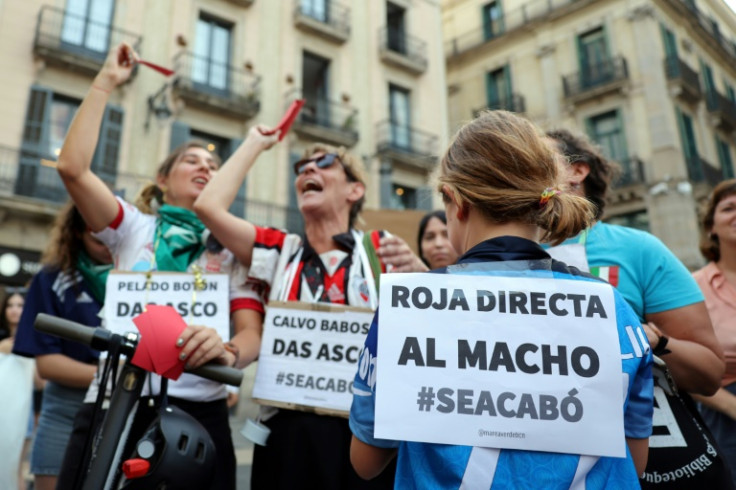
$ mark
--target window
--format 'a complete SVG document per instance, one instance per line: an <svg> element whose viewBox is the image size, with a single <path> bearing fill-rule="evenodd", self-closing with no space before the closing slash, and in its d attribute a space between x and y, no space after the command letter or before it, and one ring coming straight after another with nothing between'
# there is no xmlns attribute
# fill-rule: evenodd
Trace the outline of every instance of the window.
<svg viewBox="0 0 736 490"><path fill-rule="evenodd" d="M734 178L734 170L732 161L730 151L729 145L718 137L716 137L716 144L718 156L723 178L726 179L730 179Z"/></svg>
<svg viewBox="0 0 736 490"><path fill-rule="evenodd" d="M676 112L678 121L678 127L680 134L681 142L688 172L690 179L696 181L702 181L704 177L699 155L697 145L692 119L689 115L676 108Z"/></svg>
<svg viewBox="0 0 736 490"><path fill-rule="evenodd" d="M110 28L115 0L67 0L61 35L62 42L67 45L98 53L98 57L105 57L108 51L109 46Z"/></svg>
<svg viewBox="0 0 736 490"><path fill-rule="evenodd" d="M330 127L329 79L330 69L330 60L305 51L303 55L302 70L302 95L306 100L305 106L302 110L301 120L306 122L315 123L325 127Z"/></svg>
<svg viewBox="0 0 736 490"><path fill-rule="evenodd" d="M601 146L603 154L609 159L624 164L624 160L628 158L626 139L622 122L618 110L614 110L598 115L594 116L588 119L587 124L588 132L591 139Z"/></svg>
<svg viewBox="0 0 736 490"><path fill-rule="evenodd" d="M508 65L501 68L487 73L486 89L487 107L492 110L499 109L514 110L510 107L512 104L512 91L510 73Z"/></svg>
<svg viewBox="0 0 736 490"><path fill-rule="evenodd" d="M390 116L391 138L392 145L401 149L412 150L411 139L411 120L410 97L410 90L391 84L389 86L389 110Z"/></svg>
<svg viewBox="0 0 736 490"><path fill-rule="evenodd" d="M504 21L500 1L494 1L482 6L482 19L484 38L485 40L489 40L503 33L504 29Z"/></svg>
<svg viewBox="0 0 736 490"><path fill-rule="evenodd" d="M666 27L662 24L660 24L661 31L665 53L666 58L677 58L678 56L677 46L676 39L673 32Z"/></svg>
<svg viewBox="0 0 736 490"><path fill-rule="evenodd" d="M329 4L328 0L300 0L301 10L302 14L324 23L327 23L329 19Z"/></svg>
<svg viewBox="0 0 736 490"><path fill-rule="evenodd" d="M724 83L726 97L733 103L736 104L736 92L734 91L734 87L726 81L724 80L723 85Z"/></svg>
<svg viewBox="0 0 736 490"><path fill-rule="evenodd" d="M404 185L392 184L391 207L393 209L403 210L408 209L417 209L417 193L416 189Z"/></svg>
<svg viewBox="0 0 736 490"><path fill-rule="evenodd" d="M203 15L197 21L193 63L192 64L192 80L203 88L216 91L227 92L230 84L229 78L230 74L229 66L231 39L231 25Z"/></svg>
<svg viewBox="0 0 736 490"><path fill-rule="evenodd" d="M34 86L31 90L24 127L16 190L17 194L58 202L65 201L68 197L55 169L41 165L41 159L53 160L57 158L69 127L79 105L79 101L56 93L44 87ZM113 106L107 106L104 113L99 141L92 160L92 168L101 179L112 186L116 178L123 118L123 110Z"/></svg>
<svg viewBox="0 0 736 490"><path fill-rule="evenodd" d="M405 9L388 1L386 5L387 25L387 46L389 50L405 55L407 54L407 44L405 28Z"/></svg>
<svg viewBox="0 0 736 490"><path fill-rule="evenodd" d="M613 67L610 61L604 28L600 27L578 36L578 49L581 78L581 84L583 88L597 85L604 82L613 76Z"/></svg>
<svg viewBox="0 0 736 490"><path fill-rule="evenodd" d="M709 96L715 92L715 85L713 73L712 68L706 63L701 59L700 61L701 71L703 79L703 83L706 90L706 96Z"/></svg>

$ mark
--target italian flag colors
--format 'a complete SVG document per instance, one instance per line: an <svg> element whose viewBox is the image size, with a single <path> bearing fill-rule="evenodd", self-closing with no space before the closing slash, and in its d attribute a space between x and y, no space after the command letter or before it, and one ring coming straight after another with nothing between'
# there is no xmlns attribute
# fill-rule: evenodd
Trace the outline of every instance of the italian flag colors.
<svg viewBox="0 0 736 490"><path fill-rule="evenodd" d="M612 285L612 286L617 287L619 279L619 266L590 266L590 274L606 281Z"/></svg>

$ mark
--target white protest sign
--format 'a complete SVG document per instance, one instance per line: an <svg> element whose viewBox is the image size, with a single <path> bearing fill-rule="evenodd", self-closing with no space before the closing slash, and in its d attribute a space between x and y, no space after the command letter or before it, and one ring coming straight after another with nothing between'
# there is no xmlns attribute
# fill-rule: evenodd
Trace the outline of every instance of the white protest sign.
<svg viewBox="0 0 736 490"><path fill-rule="evenodd" d="M288 302L270 302L267 308L253 394L262 403L293 407L306 406L347 415L352 401L352 386L356 371L356 365L375 312L368 309L318 303Z"/></svg>
<svg viewBox="0 0 736 490"><path fill-rule="evenodd" d="M390 274L381 277L375 419L376 438L618 457L625 456L621 359L612 286L598 282L539 278L479 276L454 274Z"/></svg>
<svg viewBox="0 0 736 490"><path fill-rule="evenodd" d="M230 338L229 282L227 274L203 274L204 284L203 289L194 291L195 274L183 273L152 272L149 284L146 273L134 273L113 271L108 275L104 308L105 328L120 334L137 330L131 319L142 313L146 304L169 305L175 308L187 323L215 328L224 341Z"/></svg>

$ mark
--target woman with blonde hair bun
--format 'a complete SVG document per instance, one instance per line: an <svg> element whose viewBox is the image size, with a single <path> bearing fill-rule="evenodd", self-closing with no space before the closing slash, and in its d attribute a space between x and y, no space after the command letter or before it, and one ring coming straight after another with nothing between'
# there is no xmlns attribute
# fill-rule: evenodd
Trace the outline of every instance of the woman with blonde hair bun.
<svg viewBox="0 0 736 490"><path fill-rule="evenodd" d="M557 243L580 232L594 222L595 207L584 198L562 191L564 166L560 165L560 157L532 123L506 111L485 112L459 130L441 162L439 188L445 204L450 241L461 255L456 265L434 271L451 275L496 276L483 278L489 291L496 280L518 281L520 291L531 284L549 291L572 292L578 288L594 289L610 297L616 309L608 316L610 324L594 323L586 317L584 330L596 329L599 336L604 326L616 326L619 345L608 353L610 386L620 386L621 373L626 380L624 396L602 391L593 406L623 403L622 426L617 433L626 435L625 457L592 456L559 438L558 445L542 447L538 438L527 436L525 442L482 441L483 447L448 444L446 440L457 436L455 430L437 427L437 419L414 416L409 425L434 422L422 434L433 434L426 442L379 439L374 437L376 388L375 371L381 376L380 364L390 367L390 356L385 361L377 356L379 317L375 316L359 361L370 359L373 369L356 375L350 421L353 434L351 460L358 474L367 479L376 477L398 452L396 488L559 488L585 485L585 488L634 488L646 464L648 436L651 433L652 399L651 356L647 349L633 348L627 329L644 336L639 320L620 295L607 284L551 258L537 243L542 240ZM451 331L473 332L498 341L506 340L548 345L571 333L568 330L569 316L561 323L547 314L526 321L523 332L512 338L505 325L489 316L482 322L466 321L465 312L447 311L451 318L432 313L436 325L421 324L448 337L441 340L450 341ZM550 387L548 379L508 372L504 379L517 393L538 393ZM489 381L457 379L457 384L477 391L488 390ZM423 285L450 282L449 277L439 282L432 274L418 280L416 274L405 275L401 280L418 281ZM452 285L471 287L477 277L452 278ZM544 432L550 424L530 419L525 427ZM473 417L490 423L503 424L502 403L492 419ZM399 397L403 391L396 385L386 388L381 397ZM421 383L432 383L439 370L429 371ZM458 413L448 426L462 418L460 394L458 390ZM390 308L381 315L381 321L394 320ZM624 447L623 435L614 437L617 447ZM401 380L386 377L385 383L401 383ZM421 400L409 399L414 411ZM520 362L522 366L534 356L527 354ZM444 403L439 396L431 408ZM391 400L391 406L399 407L399 400Z"/></svg>

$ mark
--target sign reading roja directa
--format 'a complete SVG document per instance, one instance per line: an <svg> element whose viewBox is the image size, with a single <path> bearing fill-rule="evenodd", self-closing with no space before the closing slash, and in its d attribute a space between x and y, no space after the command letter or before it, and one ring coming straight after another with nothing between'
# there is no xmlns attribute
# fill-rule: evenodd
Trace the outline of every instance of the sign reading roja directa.
<svg viewBox="0 0 736 490"><path fill-rule="evenodd" d="M626 450L623 424L622 359L616 317L616 305L612 286L597 281L459 274L394 274L382 276L379 311L377 359L362 359L373 354L364 350L359 365L381 366L358 373L376 392L376 415L375 434L376 438L623 457ZM645 337L638 322L632 322L630 338L638 342ZM635 352L646 352L646 347L638 344Z"/></svg>
<svg viewBox="0 0 736 490"><path fill-rule="evenodd" d="M197 280L195 274L185 273L157 272L147 273L113 271L108 276L104 309L105 327L117 333L123 333L136 330L131 318L143 313L147 304L168 305L173 307L187 323L208 326L216 329L222 339L229 339L229 283L227 274L201 274L201 280Z"/></svg>
<svg viewBox="0 0 736 490"><path fill-rule="evenodd" d="M253 395L260 403L310 410L325 410L336 414L347 415L352 401L352 385L361 351L374 314L372 310L347 306L296 302L270 302L267 308Z"/></svg>

